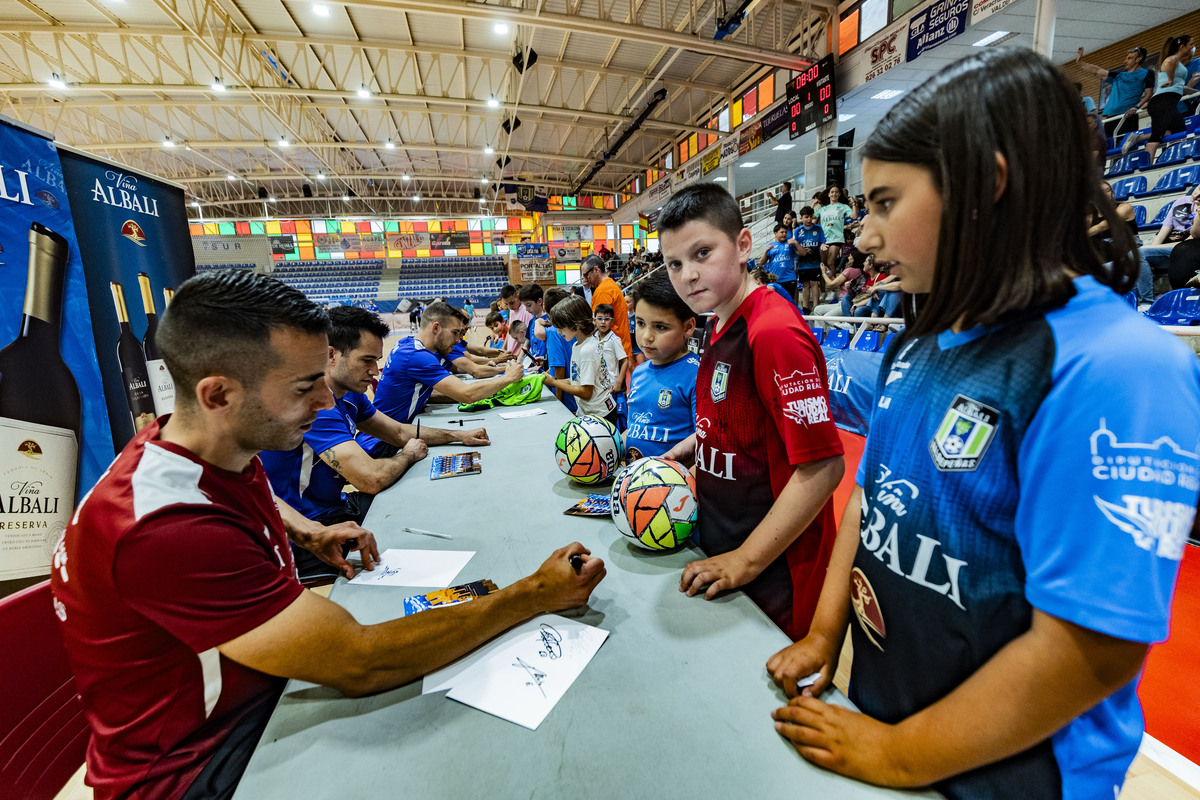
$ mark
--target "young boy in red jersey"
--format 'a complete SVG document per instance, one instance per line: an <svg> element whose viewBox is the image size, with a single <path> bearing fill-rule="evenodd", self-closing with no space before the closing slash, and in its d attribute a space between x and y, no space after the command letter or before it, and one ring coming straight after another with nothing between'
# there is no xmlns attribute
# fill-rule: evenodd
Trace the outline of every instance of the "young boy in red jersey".
<svg viewBox="0 0 1200 800"><path fill-rule="evenodd" d="M836 532L831 496L844 471L843 448L829 413L825 359L797 308L767 287L757 287L744 267L753 245L735 200L718 185L709 183L688 187L672 197L659 216L660 245L673 287L695 313L714 312L703 336L696 390L696 433L669 451L664 457L695 461L699 510L699 544L709 557L686 565L679 588L691 596L707 587L706 600L725 590L741 588L794 640L808 631L822 586Z"/></svg>

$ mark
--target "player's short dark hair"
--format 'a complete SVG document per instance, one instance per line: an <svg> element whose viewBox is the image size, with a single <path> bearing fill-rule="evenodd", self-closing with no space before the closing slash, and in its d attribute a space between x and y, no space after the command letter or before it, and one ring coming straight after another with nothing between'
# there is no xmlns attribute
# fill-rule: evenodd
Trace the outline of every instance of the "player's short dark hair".
<svg viewBox="0 0 1200 800"><path fill-rule="evenodd" d="M811 216L815 215L815 210L810 206L806 205L798 211L799 216L803 216L807 215Z"/></svg>
<svg viewBox="0 0 1200 800"><path fill-rule="evenodd" d="M195 405L194 388L203 378L215 375L227 376L250 388L257 387L266 372L280 363L280 357L269 345L272 330L292 329L307 334L328 334L329 319L325 312L298 290L266 275L245 269L225 269L206 273L190 279L180 286L158 325L155 342L177 386L177 403L182 406Z"/></svg>
<svg viewBox="0 0 1200 800"><path fill-rule="evenodd" d="M570 292L565 287L555 286L545 291L544 296L544 308L547 313L558 303L563 299L570 296Z"/></svg>
<svg viewBox="0 0 1200 800"><path fill-rule="evenodd" d="M521 287L518 292L518 297L522 302L526 301L530 301L534 302L542 300L544 296L544 292L541 286L536 283L530 283Z"/></svg>
<svg viewBox="0 0 1200 800"><path fill-rule="evenodd" d="M657 221L657 227L660 232L676 231L691 221L703 221L722 231L732 240L736 239L744 227L743 219L736 200L718 184L709 182L690 185L673 195L664 206Z"/></svg>
<svg viewBox="0 0 1200 800"><path fill-rule="evenodd" d="M571 295L558 303L550 313L550 319L553 326L560 331L567 328L582 332L586 335L592 334L595 330L591 308L583 298L576 295Z"/></svg>
<svg viewBox="0 0 1200 800"><path fill-rule="evenodd" d="M358 345L363 332L375 335L381 339L386 339L390 331L388 326L376 315L365 309L352 306L338 306L327 311L330 323L328 334L330 345L344 355Z"/></svg>
<svg viewBox="0 0 1200 800"><path fill-rule="evenodd" d="M485 319L485 325L490 328L493 325L497 323L504 323L505 320L502 314L498 311L491 311Z"/></svg>
<svg viewBox="0 0 1200 800"><path fill-rule="evenodd" d="M659 270L647 276L633 289L632 296L633 307L635 312L639 303L646 303L655 307L670 311L682 322L695 318L695 314L678 294L671 282L665 270Z"/></svg>
<svg viewBox="0 0 1200 800"><path fill-rule="evenodd" d="M782 230L787 231L787 226L781 223L777 223L773 229L773 233L777 233Z"/></svg>
<svg viewBox="0 0 1200 800"><path fill-rule="evenodd" d="M507 284L500 290L500 298L503 300L507 300L515 295L518 295L519 289L511 284Z"/></svg>
<svg viewBox="0 0 1200 800"><path fill-rule="evenodd" d="M596 314L607 314L611 316L615 313L613 306L611 304L603 303L597 305L593 310L593 316Z"/></svg>
<svg viewBox="0 0 1200 800"><path fill-rule="evenodd" d="M435 301L424 308L421 314L421 327L425 328L435 322L444 325L452 321L466 321L465 313L442 301Z"/></svg>

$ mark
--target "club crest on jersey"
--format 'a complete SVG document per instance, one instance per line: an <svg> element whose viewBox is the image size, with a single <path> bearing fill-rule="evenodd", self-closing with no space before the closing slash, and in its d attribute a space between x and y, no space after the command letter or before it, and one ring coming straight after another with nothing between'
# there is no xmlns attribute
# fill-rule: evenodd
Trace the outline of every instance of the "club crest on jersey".
<svg viewBox="0 0 1200 800"><path fill-rule="evenodd" d="M864 633L871 642L882 651L883 647L879 640L886 639L886 628L876 595L864 572L856 566L852 571L851 577L850 595L853 609Z"/></svg>
<svg viewBox="0 0 1200 800"><path fill-rule="evenodd" d="M928 446L933 461L938 471L975 471L993 439L1000 416L998 410L959 394L952 401Z"/></svg>
<svg viewBox="0 0 1200 800"><path fill-rule="evenodd" d="M714 403L722 401L726 397L728 385L729 373L731 368L730 364L723 362L718 362L715 367L710 388L711 394L711 398Z"/></svg>
<svg viewBox="0 0 1200 800"><path fill-rule="evenodd" d="M668 389L661 389L658 396L658 400L657 404L660 409L666 409L670 406L672 395L672 390Z"/></svg>

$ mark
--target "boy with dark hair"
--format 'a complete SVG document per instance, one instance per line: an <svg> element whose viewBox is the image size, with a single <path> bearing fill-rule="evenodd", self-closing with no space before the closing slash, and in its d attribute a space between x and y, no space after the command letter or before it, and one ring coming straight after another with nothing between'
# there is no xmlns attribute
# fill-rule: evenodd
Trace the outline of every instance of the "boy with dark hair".
<svg viewBox="0 0 1200 800"><path fill-rule="evenodd" d="M510 324L518 320L529 325L532 320L532 315L522 304L520 298L520 290L525 287L506 285L502 288L500 295L500 308L507 310L506 321ZM517 353L520 346L510 334L506 347L510 352Z"/></svg>
<svg viewBox="0 0 1200 800"><path fill-rule="evenodd" d="M519 300L524 308L530 315L531 319L528 330L528 348L531 356L536 359L544 359L547 353L547 349L545 329L550 323L544 307L544 292L541 286L535 282L521 287L518 293Z"/></svg>
<svg viewBox="0 0 1200 800"><path fill-rule="evenodd" d="M805 206L800 209L799 223L792 229L791 236L796 246L798 257L796 266L797 282L803 287L799 303L805 314L811 314L819 299L821 287L821 252L827 248L823 228L816 222L814 209L810 206Z"/></svg>
<svg viewBox="0 0 1200 800"><path fill-rule="evenodd" d="M493 310L485 317L485 324L492 333L488 341L489 345L508 351L505 343L508 338L508 326L505 318L500 311Z"/></svg>
<svg viewBox="0 0 1200 800"><path fill-rule="evenodd" d="M595 335L601 346L607 350L609 356L618 366L612 389L612 397L616 405L619 425L618 430L625 428L627 419L626 415L627 409L625 392L627 371L632 361L626 355L621 340L613 330L614 320L613 306L604 302L593 307L593 321L596 327Z"/></svg>
<svg viewBox="0 0 1200 800"><path fill-rule="evenodd" d="M632 298L635 314L635 339L648 360L634 368L628 398L628 428L625 432L627 460L631 462L643 457L659 456L695 432L696 379L700 359L689 351L688 340L695 328L696 316L675 291L667 275L660 271L648 277L634 290Z"/></svg>
<svg viewBox="0 0 1200 800"><path fill-rule="evenodd" d="M547 367L549 374L559 379L567 378L573 342L562 335L550 320L549 313L557 304L571 295L569 291L563 287L555 286L546 291L544 295L544 307L547 314L546 340L547 348ZM573 414L577 407L574 396L555 388L555 395Z"/></svg>
<svg viewBox="0 0 1200 800"><path fill-rule="evenodd" d="M788 227L781 223L774 226L774 241L764 252L760 260L760 268L776 275L778 281L793 302L795 302L797 286L797 275L796 262L800 254L798 244L793 240L788 239Z"/></svg>
<svg viewBox="0 0 1200 800"><path fill-rule="evenodd" d="M801 638L809 628L833 545L835 529L831 496L843 473L842 445L829 413L825 359L797 308L769 289L756 287L743 266L752 249L751 233L743 227L736 200L714 183L687 187L668 201L658 219L661 246L671 283L694 313L715 312L704 333L697 377L697 432L668 452L668 458L695 460L699 509L699 544L710 557L687 565L679 589L693 596L707 586L706 599L740 586L791 638Z"/></svg>
<svg viewBox="0 0 1200 800"><path fill-rule="evenodd" d="M575 340L572 350L569 380L546 375L545 384L574 396L577 402L576 416L592 415L603 418L617 427L616 404L610 396L618 365L594 335L595 328L590 307L582 298L571 296L558 303L551 311L551 320L559 331Z"/></svg>

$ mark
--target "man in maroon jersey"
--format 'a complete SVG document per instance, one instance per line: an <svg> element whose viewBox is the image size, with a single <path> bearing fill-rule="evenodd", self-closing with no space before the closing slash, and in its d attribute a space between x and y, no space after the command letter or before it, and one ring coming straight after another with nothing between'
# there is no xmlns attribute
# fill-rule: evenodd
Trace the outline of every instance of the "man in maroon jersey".
<svg viewBox="0 0 1200 800"><path fill-rule="evenodd" d="M676 291L696 313L714 312L702 339L696 390L696 432L663 456L695 461L700 546L709 557L686 565L679 588L691 596L707 587L706 600L725 590L741 587L788 635L797 640L807 633L820 593L836 532L831 496L844 472L843 447L829 413L825 359L797 308L768 287L756 287L744 265L751 252L751 240L735 200L715 183L688 187L671 198L660 213L658 225L667 272Z"/></svg>
<svg viewBox="0 0 1200 800"><path fill-rule="evenodd" d="M455 659L504 630L535 614L583 604L604 574L604 564L575 543L554 552L538 571L495 594L433 614L419 614L371 626L359 625L342 607L301 588L258 450L296 448L320 411L334 405L324 377L328 354L327 315L295 289L252 271L226 270L194 278L180 287L155 339L179 390L174 413L145 428L128 444L81 503L53 557L53 600L91 729L87 780L98 798L224 798L232 794L282 687L282 678L297 677L359 695L406 683ZM584 561L577 575L567 559L577 553Z"/></svg>

